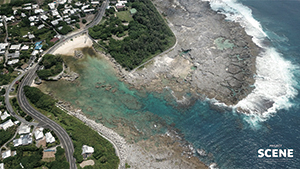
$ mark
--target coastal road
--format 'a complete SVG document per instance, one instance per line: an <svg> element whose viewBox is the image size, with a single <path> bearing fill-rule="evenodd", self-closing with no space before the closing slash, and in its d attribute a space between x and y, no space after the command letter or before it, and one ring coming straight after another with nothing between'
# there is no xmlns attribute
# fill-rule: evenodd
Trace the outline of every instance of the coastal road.
<svg viewBox="0 0 300 170"><path fill-rule="evenodd" d="M43 127L49 128L49 129L53 130L56 135L57 135L59 139L61 144L62 144L66 154L67 160L69 162L71 170L72 169L76 169L76 162L73 156L74 150L73 142L72 141L70 137L65 130L59 125L38 111L33 108L29 103L24 93L24 88L22 88L26 85L30 85L33 80L35 76L35 70L37 69L38 65L36 65L35 68L30 71L29 72L24 78L21 82L18 89L18 94L17 96L19 104L22 110L31 116L36 120L40 122L40 124L43 124Z"/></svg>
<svg viewBox="0 0 300 170"><path fill-rule="evenodd" d="M12 106L9 101L9 95L10 91L15 83L18 81L24 76L25 72L24 72L21 74L15 79L13 81L9 86L6 91L5 98L6 109L7 109L10 114L16 118L21 122L31 125L36 126L38 125L38 123L30 122L28 122L24 119L15 113L12 107Z"/></svg>
<svg viewBox="0 0 300 170"><path fill-rule="evenodd" d="M27 85L29 85L30 86L36 76L35 73L39 66L37 63L32 69L28 70L28 72L23 79L19 85L17 97L20 106L23 111L34 118L36 120L40 122L40 125L44 125L42 126L50 129L53 130L58 137L60 141L60 142L65 150L66 158L70 165L70 169L76 169L76 161L74 157L73 158L74 148L73 143L70 137L65 130L59 125L38 111L33 108L29 103L24 93L24 91L23 87ZM99 9L101 10L97 13L97 14L92 22L85 28L81 31L77 33L68 35L62 39L47 51L45 54L50 54L52 53L66 41L67 41L83 33L87 32L89 28L99 23L105 13L105 10L109 3L109 0L106 0ZM10 106L9 101L8 95L9 91L7 93L6 100L8 100L8 103L11 108L11 111L13 111L11 106ZM17 80L16 78L13 83L9 86L13 87L12 86ZM19 77L21 78L25 73L22 73Z"/></svg>

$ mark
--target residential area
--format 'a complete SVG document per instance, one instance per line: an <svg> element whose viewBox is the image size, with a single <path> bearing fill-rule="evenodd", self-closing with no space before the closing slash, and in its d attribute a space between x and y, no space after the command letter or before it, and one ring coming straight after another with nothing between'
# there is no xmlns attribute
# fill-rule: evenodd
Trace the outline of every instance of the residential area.
<svg viewBox="0 0 300 170"><path fill-rule="evenodd" d="M15 117L11 116L7 111L0 111L0 118L1 116L0 125L0 169L4 169L11 168L15 169L20 168L32 169L35 168L50 168L55 169L62 168L67 169L69 165L64 156L64 151L56 135L53 131L39 127L37 123L33 122L22 122L18 121ZM90 146L84 145L82 147L82 155L85 160L93 154L94 148ZM83 161L81 166L94 165L93 159L88 161Z"/></svg>
<svg viewBox="0 0 300 170"><path fill-rule="evenodd" d="M17 69L25 71L48 49L61 39L63 39L65 35L73 31L79 31L82 29L93 20L98 8L102 5L102 0L83 0L79 1L65 0L52 1L54 0L37 1L37 3L30 1L11 0L11 2L7 4L0 4L0 74L0 86L8 83L17 76Z"/></svg>
<svg viewBox="0 0 300 170"><path fill-rule="evenodd" d="M19 81L16 82L10 92L11 97L10 102L12 103L14 110L22 121L11 115L6 109L4 96L9 83L19 75L30 68L47 50L65 37L69 32L81 32L88 24L92 22L97 13L103 1L87 0L76 1L68 0L60 0L56 1L50 0L33 2L30 0L20 1L22 0L11 0L11 2L7 1L0 1L0 114L1 118L0 123L0 169L13 168L13 169L22 168L39 168L66 169L70 167L67 161L63 147L55 133L46 128L39 127L38 122L21 110L15 97L19 85ZM83 159L81 167L90 166L95 164L93 160L84 161L90 158L95 149L91 146L81 144L82 150L80 154Z"/></svg>

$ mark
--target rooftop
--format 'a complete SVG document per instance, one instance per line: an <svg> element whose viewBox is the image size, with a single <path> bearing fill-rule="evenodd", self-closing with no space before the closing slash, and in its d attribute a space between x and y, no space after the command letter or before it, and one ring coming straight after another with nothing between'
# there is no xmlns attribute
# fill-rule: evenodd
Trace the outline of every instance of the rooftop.
<svg viewBox="0 0 300 170"><path fill-rule="evenodd" d="M2 152L2 159L3 159L7 158L11 156L11 150L7 150L7 151Z"/></svg>
<svg viewBox="0 0 300 170"><path fill-rule="evenodd" d="M6 130L11 127L15 125L14 124L10 118L9 120L0 125L0 127L1 127L5 130Z"/></svg>
<svg viewBox="0 0 300 170"><path fill-rule="evenodd" d="M48 132L44 135L46 136L46 141L47 143L51 143L55 142L55 139L51 133L52 132Z"/></svg>
<svg viewBox="0 0 300 170"><path fill-rule="evenodd" d="M21 125L19 128L18 134L26 134L30 133L30 129L31 130L29 126L27 125Z"/></svg>
<svg viewBox="0 0 300 170"><path fill-rule="evenodd" d="M82 150L82 154L90 154L94 152L94 148L92 147L86 146L88 145L83 145Z"/></svg>

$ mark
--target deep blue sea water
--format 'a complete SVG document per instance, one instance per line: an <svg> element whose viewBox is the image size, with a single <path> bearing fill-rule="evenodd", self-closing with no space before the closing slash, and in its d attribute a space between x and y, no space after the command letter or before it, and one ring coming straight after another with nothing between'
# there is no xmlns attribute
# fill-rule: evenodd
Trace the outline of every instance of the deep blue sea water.
<svg viewBox="0 0 300 170"><path fill-rule="evenodd" d="M272 112L266 113L263 120L258 120L254 117L232 112L219 112L210 108L208 104L199 101L182 116L177 120L176 125L184 133L187 140L193 143L195 147L200 147L213 154L213 158L204 157L200 159L207 163L212 162L216 162L220 168L300 168L300 110L299 106L300 100L300 95L296 93L299 89L298 82L300 82L299 70L300 62L300 1L296 0L245 0L239 1L229 0L217 1L211 0L211 4L215 4L217 9L224 9L224 14L228 11L247 17L249 22L249 7L254 19L260 23L262 29L267 36L270 42L263 44L267 48L274 47L281 57L281 61L275 57L271 63L276 62L282 67L292 67L290 68L280 68L290 73L285 76L292 76L293 82L291 85L295 93L289 97L288 101L284 100L281 104L282 108ZM273 144L278 144L283 146L279 148L290 148L294 150L294 157L286 159L280 158L258 158L258 149L266 149ZM269 74L280 74L277 69ZM229 9L226 3L229 3L232 8ZM282 81L287 84L292 83L289 81ZM240 22L246 22L242 19L239 19ZM270 86L271 90L277 91ZM248 27L247 23L243 26ZM284 62L288 62L287 66Z"/></svg>
<svg viewBox="0 0 300 170"><path fill-rule="evenodd" d="M149 136L166 132L166 128L160 127L156 129L152 127L158 122L174 123L176 128L184 135L186 140L192 143L195 148L203 148L210 155L205 157L198 157L207 164L216 163L219 168L300 168L300 97L299 93L300 71L300 19L300 0L210 0L211 5L214 10L218 10L227 15L227 19L239 22L253 38L254 42L258 44L264 51L257 59L257 71L255 89L248 97L235 106L252 111L250 115L235 112L233 108L220 109L209 101L197 100L192 106L180 108L167 90L162 94L139 92L130 88L115 76L110 65L104 64L96 58L90 57L76 64L81 67L79 82L70 84L64 81L54 82L48 82L49 88L56 89L57 97L61 98L82 109L84 113L95 118L108 127L115 128L114 120L122 121L133 126L143 132L144 136ZM258 158L258 149L275 149L269 145L281 145L280 149L294 149L293 158ZM95 88L99 83L111 85L113 89L118 89L115 93L99 88ZM266 111L261 111L266 100L274 102L273 107Z"/></svg>

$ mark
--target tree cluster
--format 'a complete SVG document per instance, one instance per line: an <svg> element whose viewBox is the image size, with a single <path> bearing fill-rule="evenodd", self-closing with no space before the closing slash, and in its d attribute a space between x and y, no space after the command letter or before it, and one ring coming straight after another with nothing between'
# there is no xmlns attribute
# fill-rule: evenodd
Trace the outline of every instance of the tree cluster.
<svg viewBox="0 0 300 170"><path fill-rule="evenodd" d="M16 148L17 153L15 156L7 158L3 160L6 169L20 169L22 168L21 165L26 169L33 169L41 166L46 163L42 161L43 150L42 148L38 148L33 144L25 146L20 146Z"/></svg>
<svg viewBox="0 0 300 170"><path fill-rule="evenodd" d="M61 113L60 111L61 110L56 107L55 106L55 100L48 95L45 94L41 92L38 88L26 86L24 86L24 89L25 95L36 107L47 111L52 113L57 116L57 115Z"/></svg>
<svg viewBox="0 0 300 170"><path fill-rule="evenodd" d="M58 74L63 71L63 67L62 65L63 61L62 57L58 55L46 54L43 58L41 62L39 64L44 66L44 69L42 70L37 71L37 74L40 78L45 80L46 79L51 76L53 76Z"/></svg>
<svg viewBox="0 0 300 170"><path fill-rule="evenodd" d="M130 0L130 4L138 11L133 17L134 21L131 21L128 26L128 33L129 36L120 41L111 38L111 34L117 35L122 33L127 28L120 25L120 21L112 16L110 16L109 22L105 22L104 25L98 25L93 27L89 29L89 33L93 38L98 39L105 40L109 39L109 44L107 47L108 51L115 60L124 67L129 69L133 69L147 60L154 55L162 52L170 47L175 43L175 39L174 35L156 9L150 0Z"/></svg>

